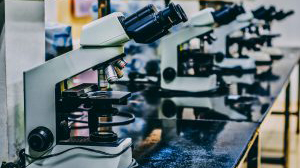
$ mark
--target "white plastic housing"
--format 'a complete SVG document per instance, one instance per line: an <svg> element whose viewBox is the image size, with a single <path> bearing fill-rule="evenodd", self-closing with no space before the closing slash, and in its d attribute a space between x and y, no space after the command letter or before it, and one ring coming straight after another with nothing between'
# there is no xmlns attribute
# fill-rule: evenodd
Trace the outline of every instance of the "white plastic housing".
<svg viewBox="0 0 300 168"><path fill-rule="evenodd" d="M194 26L206 26L211 25L215 23L212 13L212 12L216 11L212 8L207 8L198 12L190 18L189 25Z"/></svg>
<svg viewBox="0 0 300 168"><path fill-rule="evenodd" d="M241 58L243 59L235 58L225 58L221 63L217 63L217 66L219 66L223 68L233 68L237 66L239 66L244 70L248 70L257 68L256 67L255 60L251 58Z"/></svg>
<svg viewBox="0 0 300 168"><path fill-rule="evenodd" d="M82 48L68 52L45 63L30 70L24 72L24 76L25 120L25 145L26 153L31 155L37 157L43 154L30 150L29 146L27 142L27 138L31 131L39 126L43 126L49 129L53 134L56 141L56 113L55 92L56 84L75 75L83 72L95 66L113 59L117 56L124 53L124 48L120 46L121 47L109 47L87 48ZM55 146L56 142L52 145Z"/></svg>
<svg viewBox="0 0 300 168"><path fill-rule="evenodd" d="M263 62L271 62L272 60L269 54L266 53L261 51L247 51L246 54L247 55L251 58L257 61L258 62L262 61Z"/></svg>
<svg viewBox="0 0 300 168"><path fill-rule="evenodd" d="M219 52L226 53L226 39L228 35L230 35L235 32L240 30L245 27L249 26L252 23L248 21L243 22L235 20L236 21L234 21L227 25L224 25L216 29L215 29L214 33L217 38L216 41L213 42L212 47L212 51L210 52Z"/></svg>
<svg viewBox="0 0 300 168"><path fill-rule="evenodd" d="M248 11L248 12L245 13L238 16L237 15L237 19L235 19L239 22L249 22L254 19L253 13Z"/></svg>
<svg viewBox="0 0 300 168"><path fill-rule="evenodd" d="M255 83L255 75L253 74L247 74L243 75L241 77L235 76L231 75L233 76L224 76L222 77L225 82L225 83L230 84L239 83L251 85Z"/></svg>
<svg viewBox="0 0 300 168"><path fill-rule="evenodd" d="M269 47L263 46L265 47L261 47L261 51L266 53L270 55L277 56L275 55L279 56L284 54L283 53L279 48L273 47Z"/></svg>
<svg viewBox="0 0 300 168"><path fill-rule="evenodd" d="M85 167L94 168L129 168L132 163L132 148L128 148L124 153L119 156L111 158L99 158L99 156L104 156L101 154L83 150L76 149L78 150L72 150L61 155L56 157L52 157L47 159L41 160L36 161L30 164L27 168L81 168ZM99 145L91 146L84 146L84 147L95 150L101 151L112 154L115 154L120 152L126 148L132 143L130 138L126 138L122 143L115 147L109 146L103 146ZM58 153L69 149L75 147L79 147L76 145L56 145L49 153L49 155Z"/></svg>
<svg viewBox="0 0 300 168"><path fill-rule="evenodd" d="M189 26L183 28L178 31L164 37L161 42L159 48L159 53L161 57L161 75L165 69L171 67L177 72L178 64L177 46L191 39L206 33L213 30L213 26L214 20L212 14L213 9L206 9L201 11L190 19ZM212 75L208 77L180 77L176 76L176 77L173 81L169 82L165 81L162 77L161 83L161 87L165 89L173 90L190 91L205 91L217 88L217 82L216 75Z"/></svg>
<svg viewBox="0 0 300 168"><path fill-rule="evenodd" d="M130 39L126 33L121 23L120 22L119 17L123 17L123 14L119 12L115 12L102 18L92 22L84 26L82 30L80 41L81 46L116 46L121 45L126 42L130 40Z"/></svg>

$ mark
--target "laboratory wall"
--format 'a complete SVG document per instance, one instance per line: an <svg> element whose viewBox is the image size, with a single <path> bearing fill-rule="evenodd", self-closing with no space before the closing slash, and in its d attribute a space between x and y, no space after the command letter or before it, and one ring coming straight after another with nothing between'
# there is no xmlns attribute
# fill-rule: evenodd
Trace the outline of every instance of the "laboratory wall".
<svg viewBox="0 0 300 168"><path fill-rule="evenodd" d="M17 150L24 148L24 105L23 82L23 72L43 63L45 59L45 47L44 0L5 0L5 25L2 31L5 31L5 36L2 32L0 38L0 70L1 68L0 77L0 81L1 85L0 89L1 101L0 107L1 111L0 124L0 162L3 160L7 161L16 158ZM0 16L3 17L3 13Z"/></svg>
<svg viewBox="0 0 300 168"><path fill-rule="evenodd" d="M7 128L7 120L6 101L6 90L5 83L6 85L5 70L5 49L4 30L5 32L4 25L5 15L4 0L0 0L0 101L1 99L0 103L0 158L7 158L8 148Z"/></svg>

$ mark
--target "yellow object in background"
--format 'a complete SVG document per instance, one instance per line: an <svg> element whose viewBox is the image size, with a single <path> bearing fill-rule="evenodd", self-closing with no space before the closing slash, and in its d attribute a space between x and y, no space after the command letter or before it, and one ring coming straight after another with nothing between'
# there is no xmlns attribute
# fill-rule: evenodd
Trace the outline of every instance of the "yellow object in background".
<svg viewBox="0 0 300 168"><path fill-rule="evenodd" d="M92 16L88 15L84 15L81 13L81 15L77 15L81 12L76 12L75 10L79 7L75 7L75 0L56 0L57 16L57 21L60 23L67 24L72 26L72 35L73 41L75 45L79 43L80 35L83 24L84 25L92 21Z"/></svg>

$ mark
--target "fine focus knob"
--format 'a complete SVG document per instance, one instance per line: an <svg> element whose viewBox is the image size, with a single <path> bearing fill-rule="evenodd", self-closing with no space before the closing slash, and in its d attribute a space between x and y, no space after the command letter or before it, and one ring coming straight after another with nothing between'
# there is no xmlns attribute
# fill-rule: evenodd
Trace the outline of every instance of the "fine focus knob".
<svg viewBox="0 0 300 168"><path fill-rule="evenodd" d="M54 137L52 133L48 128L44 127L40 126L42 127L38 127L31 131L28 137L28 141L29 147L33 150L38 152L42 152L48 150L52 145L54 141Z"/></svg>
<svg viewBox="0 0 300 168"><path fill-rule="evenodd" d="M167 80L165 81L170 82L174 80L176 76L176 71L172 68L168 67L170 68L166 68L163 72L163 76L164 80Z"/></svg>

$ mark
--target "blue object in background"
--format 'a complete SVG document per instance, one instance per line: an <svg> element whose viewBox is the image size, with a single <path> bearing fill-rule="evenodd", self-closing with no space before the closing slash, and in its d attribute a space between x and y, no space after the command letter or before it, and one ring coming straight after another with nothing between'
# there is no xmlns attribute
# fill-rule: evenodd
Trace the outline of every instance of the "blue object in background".
<svg viewBox="0 0 300 168"><path fill-rule="evenodd" d="M62 24L54 23L47 23L46 26L46 61L72 50L73 49L72 44L72 33L71 26Z"/></svg>

